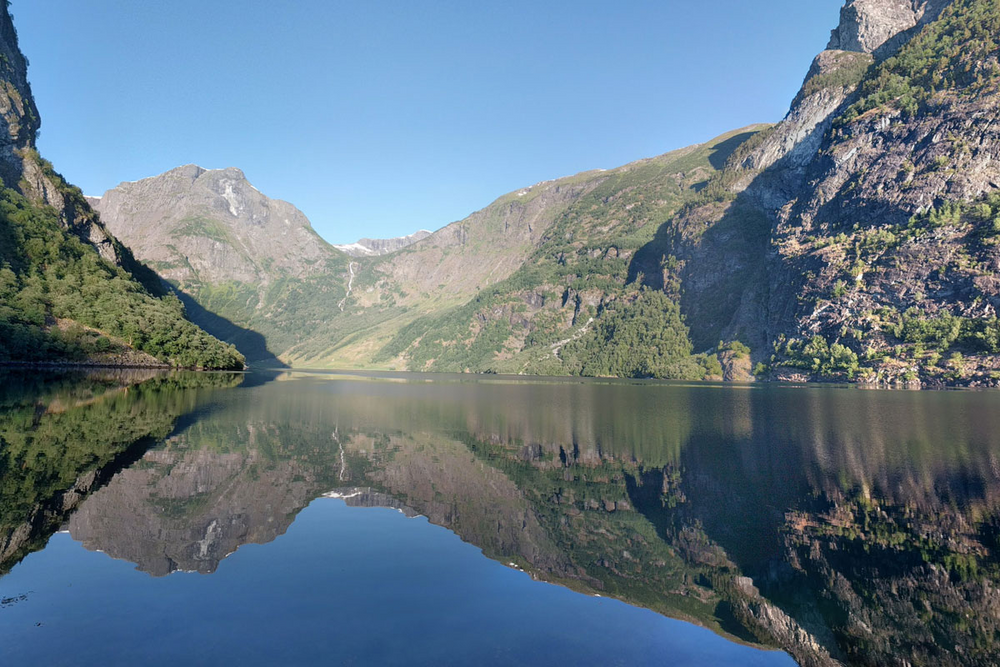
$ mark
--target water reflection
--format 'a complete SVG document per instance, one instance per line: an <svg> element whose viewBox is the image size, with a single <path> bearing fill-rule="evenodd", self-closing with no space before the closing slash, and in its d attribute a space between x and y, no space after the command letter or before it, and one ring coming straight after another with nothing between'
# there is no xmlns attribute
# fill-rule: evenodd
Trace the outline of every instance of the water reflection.
<svg viewBox="0 0 1000 667"><path fill-rule="evenodd" d="M0 575L6 572L27 554L43 546L48 538L91 492L138 459L150 447L168 434L180 416L193 411L206 392L213 388L237 386L243 376L227 374L182 374L166 375L152 371L108 370L83 374L54 374L34 372L0 372Z"/></svg>
<svg viewBox="0 0 1000 667"><path fill-rule="evenodd" d="M64 522L74 539L159 577L177 571L215 572L226 557L246 543L268 543L287 530L300 510L319 496L342 498L348 505L391 507L447 527L494 559L581 592L611 596L705 626L731 639L783 648L803 664L990 664L998 658L995 636L1000 626L998 493L1000 489L1000 394L872 392L842 389L767 387L748 389L643 384L474 382L447 378L394 380L284 376L226 391L165 385L162 379L130 387L78 384L25 399L4 396L2 497L5 563L20 558ZM65 441L67 456L52 449Z"/></svg>

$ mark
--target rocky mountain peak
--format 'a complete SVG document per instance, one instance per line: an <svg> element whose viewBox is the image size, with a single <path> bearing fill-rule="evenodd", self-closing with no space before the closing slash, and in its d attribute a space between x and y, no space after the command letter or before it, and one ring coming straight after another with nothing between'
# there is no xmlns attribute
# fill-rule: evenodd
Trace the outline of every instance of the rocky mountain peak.
<svg viewBox="0 0 1000 667"><path fill-rule="evenodd" d="M256 285L266 285L278 274L300 276L308 273L336 252L316 235L305 215L290 203L265 196L250 183L243 171L237 168L209 169L191 164L139 181L122 183L102 196L90 200L109 229L130 246L139 258L151 264L164 278L182 283L236 279Z"/></svg>
<svg viewBox="0 0 1000 667"><path fill-rule="evenodd" d="M882 57L890 55L906 42L912 31L937 18L952 0L849 0L841 10L840 23L832 32L828 49L869 53Z"/></svg>

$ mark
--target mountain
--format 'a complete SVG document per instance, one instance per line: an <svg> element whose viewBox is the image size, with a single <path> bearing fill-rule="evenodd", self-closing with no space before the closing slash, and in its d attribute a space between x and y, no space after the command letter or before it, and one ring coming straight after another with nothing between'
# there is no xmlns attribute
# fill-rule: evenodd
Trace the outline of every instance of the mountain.
<svg viewBox="0 0 1000 667"><path fill-rule="evenodd" d="M253 187L239 169L207 170L188 164L154 178L122 184L99 198L87 198L111 232L128 240L129 247L163 278L184 284L213 283L230 280L267 287L276 274L297 278L309 274L316 264L337 255L312 229L304 214L287 202L267 198Z"/></svg>
<svg viewBox="0 0 1000 667"><path fill-rule="evenodd" d="M990 0L913 3L914 11L896 22L902 2L849 2L828 49L818 56L787 118L771 132L744 147L745 158L722 173L704 200L667 223L659 233L654 253L678 258L669 279L681 283L682 304L695 346L737 337L749 345L764 377L776 379L852 379L880 383L995 385L998 365L995 207L998 184L996 120L1000 74L996 37L1000 22L1000 3ZM746 250L747 263L732 263L731 229L757 225L757 241ZM838 51L843 45L866 52Z"/></svg>
<svg viewBox="0 0 1000 667"><path fill-rule="evenodd" d="M587 230L576 231L578 238L594 233L622 247L619 255L611 254L618 287L627 282L626 256L652 237L656 224L694 197L737 146L764 126L752 126L708 142L608 171L596 170L530 186L505 195L483 209L401 249L382 255L350 257L328 245L324 260L290 269L262 253L293 255L285 235L266 235L268 248L259 252L250 237L257 232L250 217L233 213L225 196L226 186L202 187L198 177L178 177L187 167L135 183L121 185L94 202L107 226L134 248L137 255L193 301L194 320L213 333L236 344L254 361L262 350L249 348L245 340L198 316L199 311L214 314L241 331L254 330L264 335L267 351L294 365L403 367L410 364L406 354L387 352L403 332L411 332L435 318L450 314L505 284L530 261L546 262L544 255L562 242L551 238L554 229L570 227L581 213L588 211ZM573 337L573 304L562 302L564 286L547 286L553 293L526 297L547 300L549 338ZM269 202L242 179L231 188ZM614 208L600 212L604 199L617 201ZM541 338L526 345L537 353ZM561 316L551 316L557 302Z"/></svg>
<svg viewBox="0 0 1000 667"><path fill-rule="evenodd" d="M774 126L755 125L698 145L607 171L592 171L511 192L484 209L400 250L379 256L344 257L316 267L294 292L258 300L230 273L206 288L189 290L203 308L264 336L270 349L288 364L307 366L401 368L413 370L684 378L804 380L849 380L877 384L1000 385L1000 275L1000 153L996 125L1000 63L997 58L998 0L847 0L827 48L816 56L785 118ZM108 213L109 225L132 245L131 222ZM155 227L149 231L161 248L171 241ZM140 201L128 216L142 217Z"/></svg>
<svg viewBox="0 0 1000 667"><path fill-rule="evenodd" d="M287 202L269 198L254 188L239 169L207 170L190 164L151 178L123 184L90 201L110 230L124 240L142 261L175 287L191 313L194 321L215 335L237 345L251 361L273 360L271 349L280 351L296 343L305 331L317 327L348 293L349 257L318 237L303 213Z"/></svg>
<svg viewBox="0 0 1000 667"><path fill-rule="evenodd" d="M243 368L244 358L231 346L222 344L185 319L181 301L165 292L154 274L135 260L131 252L109 233L77 188L68 184L34 148L40 120L27 79L27 61L21 53L7 3L0 7L0 212L0 362L79 362L121 365L166 365L213 368Z"/></svg>
<svg viewBox="0 0 1000 667"><path fill-rule="evenodd" d="M620 221L615 195L569 211L562 228L512 280L448 314L419 321L399 334L381 353L412 369L692 378L719 376L736 380L753 365L759 377L781 380L852 380L878 384L997 385L1000 380L997 255L1000 204L996 126L1000 64L996 58L1000 4L994 1L916 2L858 0L847 3L827 49L815 58L785 120L746 140L676 214L660 214L663 222L646 243L629 253L625 285L608 290L602 279L619 277L607 268L618 247L590 235L589 216L605 229ZM576 302L571 329L554 330L525 315L559 294L534 286L565 285L561 306ZM640 201L653 193L651 181L620 191ZM555 268L546 276L537 272L547 265Z"/></svg>
<svg viewBox="0 0 1000 667"><path fill-rule="evenodd" d="M353 257L377 256L391 253L406 247L431 235L432 231L420 230L410 235L388 239L373 239L363 238L352 244L335 245L334 247Z"/></svg>

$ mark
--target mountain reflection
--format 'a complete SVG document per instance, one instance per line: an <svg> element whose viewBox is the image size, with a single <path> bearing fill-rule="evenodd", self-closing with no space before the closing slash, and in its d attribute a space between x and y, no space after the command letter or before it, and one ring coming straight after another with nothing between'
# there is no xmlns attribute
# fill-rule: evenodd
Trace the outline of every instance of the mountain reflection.
<svg viewBox="0 0 1000 667"><path fill-rule="evenodd" d="M391 507L447 527L494 559L582 592L611 596L708 627L731 638L785 648L802 664L989 664L999 658L995 637L1000 625L997 500L1000 489L1000 395L992 393L903 393L821 388L766 387L749 389L655 384L479 381L415 376L404 380L286 376L221 392L155 379L133 386L90 384L3 402L4 562L18 558L65 520L74 539L159 577L178 570L211 573L242 544L270 542L289 528L299 510L323 495L359 507ZM52 448L67 442L65 457Z"/></svg>
<svg viewBox="0 0 1000 667"><path fill-rule="evenodd" d="M243 376L227 374L164 374L153 371L109 370L84 374L55 375L42 373L0 372L0 574L5 573L25 555L44 546L49 536L56 531L64 520L91 493L171 431L180 416L193 410L212 388L239 384Z"/></svg>

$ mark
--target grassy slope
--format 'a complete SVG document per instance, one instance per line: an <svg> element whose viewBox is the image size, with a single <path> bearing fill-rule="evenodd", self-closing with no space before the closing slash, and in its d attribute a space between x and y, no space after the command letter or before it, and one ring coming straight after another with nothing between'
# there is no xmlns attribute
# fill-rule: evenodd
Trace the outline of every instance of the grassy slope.
<svg viewBox="0 0 1000 667"><path fill-rule="evenodd" d="M412 305L373 323L358 342L318 351L312 358L305 354L298 360L308 365L368 365L365 355L379 347L371 362L376 366L447 371L488 371L564 374L580 373L589 350L597 349L599 341L586 339L596 329L585 324L593 317L597 322L608 312L616 312L644 298L632 272L632 257L653 239L659 225L692 199L741 143L761 126L731 132L712 141L605 172L589 172L571 178L585 186L577 197L559 208L550 225L516 271L506 279L479 290L474 298L445 310L447 302L428 308L423 304ZM685 364L684 376L698 375L697 364ZM514 192L496 203L501 206L519 196ZM679 330L684 326L676 317L666 324ZM568 346L570 354L560 354Z"/></svg>

